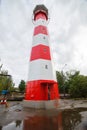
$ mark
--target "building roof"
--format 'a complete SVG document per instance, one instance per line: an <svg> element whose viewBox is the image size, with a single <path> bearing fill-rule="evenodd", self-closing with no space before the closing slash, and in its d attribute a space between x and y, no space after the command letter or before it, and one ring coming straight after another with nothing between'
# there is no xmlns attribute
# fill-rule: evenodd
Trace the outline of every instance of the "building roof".
<svg viewBox="0 0 87 130"><path fill-rule="evenodd" d="M36 7L35 7L33 12L34 14L38 12L38 11L42 11L46 13L47 17L48 15L48 10L43 4L41 5L36 5Z"/></svg>

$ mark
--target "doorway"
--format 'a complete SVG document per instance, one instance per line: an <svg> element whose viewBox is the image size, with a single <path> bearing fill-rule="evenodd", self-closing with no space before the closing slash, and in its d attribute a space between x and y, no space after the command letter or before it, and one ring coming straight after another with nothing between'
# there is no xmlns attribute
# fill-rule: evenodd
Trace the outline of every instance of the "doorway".
<svg viewBox="0 0 87 130"><path fill-rule="evenodd" d="M50 100L50 86L51 85L47 84L47 87L48 91L47 89L48 93L48 100Z"/></svg>
<svg viewBox="0 0 87 130"><path fill-rule="evenodd" d="M53 84L49 83L42 83L41 87L42 85L42 91L43 99L47 100L51 100L51 92Z"/></svg>

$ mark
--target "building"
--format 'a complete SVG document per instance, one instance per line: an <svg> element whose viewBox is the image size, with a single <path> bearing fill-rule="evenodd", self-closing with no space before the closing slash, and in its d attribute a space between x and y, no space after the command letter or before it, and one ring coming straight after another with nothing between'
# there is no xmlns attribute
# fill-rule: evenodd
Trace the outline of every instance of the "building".
<svg viewBox="0 0 87 130"><path fill-rule="evenodd" d="M59 97L58 84L56 80L56 74L54 70L53 69L52 57L51 54L49 42L49 36L47 26L49 20L48 15L48 9L43 5L37 5L34 10L33 13L33 22L35 26L34 31L33 37L33 41L32 46L30 59L29 66L29 77L26 86L25 99L23 103L24 107L35 108L42 108L49 109L54 108L58 106Z"/></svg>

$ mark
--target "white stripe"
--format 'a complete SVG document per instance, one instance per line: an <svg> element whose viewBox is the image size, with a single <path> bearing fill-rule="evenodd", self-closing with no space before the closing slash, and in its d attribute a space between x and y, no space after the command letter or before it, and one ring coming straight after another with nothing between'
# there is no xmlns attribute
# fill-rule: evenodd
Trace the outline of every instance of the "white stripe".
<svg viewBox="0 0 87 130"><path fill-rule="evenodd" d="M30 62L29 66L29 70L28 81L37 80L42 80L40 79L45 80L52 80L56 81L56 75L53 70L52 64L50 60L46 60L40 59L39 60L35 60Z"/></svg>
<svg viewBox="0 0 87 130"><path fill-rule="evenodd" d="M39 19L34 22L35 26L41 25L46 26L47 26L47 21L43 19L39 18L41 19Z"/></svg>
<svg viewBox="0 0 87 130"><path fill-rule="evenodd" d="M44 45L49 46L49 37L47 35L41 34L37 34L39 35L33 36L33 41L32 46L35 46L40 44Z"/></svg>

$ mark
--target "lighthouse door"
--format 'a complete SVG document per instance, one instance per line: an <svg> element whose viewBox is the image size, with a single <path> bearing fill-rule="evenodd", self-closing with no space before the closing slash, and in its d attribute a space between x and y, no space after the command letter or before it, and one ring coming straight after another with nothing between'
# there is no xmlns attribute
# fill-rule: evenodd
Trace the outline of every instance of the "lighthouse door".
<svg viewBox="0 0 87 130"><path fill-rule="evenodd" d="M48 91L47 89L48 93L48 100L50 100L50 84L47 84L47 87Z"/></svg>
<svg viewBox="0 0 87 130"><path fill-rule="evenodd" d="M44 100L51 100L51 89L53 85L54 84L48 83L43 83L41 84L42 88L41 86L42 90L42 94L41 94Z"/></svg>

